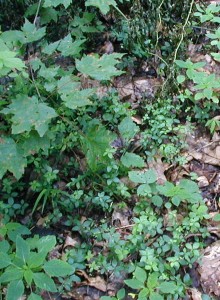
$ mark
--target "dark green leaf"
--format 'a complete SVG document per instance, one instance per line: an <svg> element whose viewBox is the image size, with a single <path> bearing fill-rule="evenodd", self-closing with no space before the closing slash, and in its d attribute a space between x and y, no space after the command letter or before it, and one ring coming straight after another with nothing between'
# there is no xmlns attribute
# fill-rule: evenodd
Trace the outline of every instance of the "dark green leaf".
<svg viewBox="0 0 220 300"><path fill-rule="evenodd" d="M61 260L56 259L52 259L44 264L43 268L48 275L53 276L59 277L60 276L66 276L72 273L73 271L73 267L69 264L68 263Z"/></svg>
<svg viewBox="0 0 220 300"><path fill-rule="evenodd" d="M24 285L22 281L23 280L18 280L14 281L11 281L9 285L8 285L6 297L6 300L16 300L20 299L24 292Z"/></svg>
<svg viewBox="0 0 220 300"><path fill-rule="evenodd" d="M43 273L34 273L33 275L33 279L37 287L43 290L49 291L52 292L56 292L57 290L56 286L53 280L47 275Z"/></svg>

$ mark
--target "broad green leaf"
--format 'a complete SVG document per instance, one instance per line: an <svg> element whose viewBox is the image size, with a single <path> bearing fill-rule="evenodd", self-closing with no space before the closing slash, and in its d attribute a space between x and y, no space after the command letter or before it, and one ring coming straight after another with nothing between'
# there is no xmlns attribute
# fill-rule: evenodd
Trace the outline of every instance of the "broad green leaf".
<svg viewBox="0 0 220 300"><path fill-rule="evenodd" d="M6 108L1 111L1 113L6 114L12 114L11 121L12 119L12 133L15 134L21 133L26 131L29 132L34 128L38 132L41 138L45 134L48 129L48 124L51 119L57 116L57 115L54 109L50 107L43 103L39 103L38 98L34 96L30 98L25 95L18 95L16 99L14 99L10 105Z"/></svg>
<svg viewBox="0 0 220 300"><path fill-rule="evenodd" d="M96 171L104 168L102 166L106 166L109 161L108 157L104 155L107 149L109 149L111 142L114 140L115 136L114 134L107 130L105 128L102 124L91 124L84 135L81 135L82 147L87 160L87 162L89 166L92 171Z"/></svg>
<svg viewBox="0 0 220 300"><path fill-rule="evenodd" d="M25 65L20 58L16 58L16 53L15 53L11 51L0 51L0 71L1 73L1 69L6 68L10 70L15 69L22 71L25 67Z"/></svg>
<svg viewBox="0 0 220 300"><path fill-rule="evenodd" d="M43 6L44 7L56 7L61 4L64 5L65 8L68 8L72 2L72 0L45 0Z"/></svg>
<svg viewBox="0 0 220 300"><path fill-rule="evenodd" d="M28 300L43 300L41 299L43 298L38 295L34 293L30 293L32 294L28 297Z"/></svg>
<svg viewBox="0 0 220 300"><path fill-rule="evenodd" d="M74 94L76 90L78 90L79 89L81 84L79 83L81 82L77 81L79 79L70 75L65 75L67 76L63 76L60 80L57 81L57 90L60 95L65 95Z"/></svg>
<svg viewBox="0 0 220 300"><path fill-rule="evenodd" d="M117 292L117 299L119 300L124 299L125 295L125 289L123 288L121 289Z"/></svg>
<svg viewBox="0 0 220 300"><path fill-rule="evenodd" d="M56 286L54 282L49 276L44 273L34 273L33 275L33 279L37 287L44 290L52 292L56 292L57 290Z"/></svg>
<svg viewBox="0 0 220 300"><path fill-rule="evenodd" d="M184 82L186 78L184 78L186 77L182 75L178 75L177 78L177 82L180 84Z"/></svg>
<svg viewBox="0 0 220 300"><path fill-rule="evenodd" d="M69 33L66 37L61 40L60 41L59 45L57 48L57 50L61 52L61 54L65 57L67 56L78 57L78 56L83 48L82 45L85 43L86 39L79 40L81 39L75 40L73 43L73 40L70 34Z"/></svg>
<svg viewBox="0 0 220 300"><path fill-rule="evenodd" d="M50 142L51 138L50 136L50 132L46 133L43 137L40 137L38 133L34 131L29 132L30 136L24 139L26 140L22 141L24 142L18 145L23 149L24 153L25 156L32 155L39 152L40 148L41 149L43 150L45 154L47 154L50 147Z"/></svg>
<svg viewBox="0 0 220 300"><path fill-rule="evenodd" d="M22 281L23 280L17 280L15 281L11 281L9 285L8 285L6 297L6 300L16 300L21 299L22 294L23 296L24 290L24 285Z"/></svg>
<svg viewBox="0 0 220 300"><path fill-rule="evenodd" d="M215 60L220 62L220 53L213 53L212 51L211 55L213 56Z"/></svg>
<svg viewBox="0 0 220 300"><path fill-rule="evenodd" d="M60 44L60 40L58 41L57 41L53 43L51 43L45 46L42 50L42 52L49 55L53 54L56 50L59 44Z"/></svg>
<svg viewBox="0 0 220 300"><path fill-rule="evenodd" d="M24 277L29 287L30 286L31 286L32 281L33 279L33 275L34 273L30 270L26 270L24 273Z"/></svg>
<svg viewBox="0 0 220 300"><path fill-rule="evenodd" d="M35 24L30 23L26 18L25 20L25 24L23 25L22 30L25 36L25 42L27 43L31 43L35 41L37 41L43 37L46 33L46 27L43 27L39 29L36 28Z"/></svg>
<svg viewBox="0 0 220 300"><path fill-rule="evenodd" d="M146 271L143 269L137 266L134 272L134 275L136 279L144 284L146 280L147 276Z"/></svg>
<svg viewBox="0 0 220 300"><path fill-rule="evenodd" d="M171 281L169 282L163 282L159 285L158 289L159 288L162 293L167 294L174 294L176 293L176 289L177 287L175 283Z"/></svg>
<svg viewBox="0 0 220 300"><path fill-rule="evenodd" d="M10 265L11 264L11 260L8 254L1 252L0 253L0 269L2 269Z"/></svg>
<svg viewBox="0 0 220 300"><path fill-rule="evenodd" d="M164 300L164 297L161 295L155 292L152 292L150 295L149 299L152 300Z"/></svg>
<svg viewBox="0 0 220 300"><path fill-rule="evenodd" d="M35 253L37 252L31 252L29 256L29 259L27 260L27 264L29 267L30 268L36 268L42 266L45 260L47 253L43 252Z"/></svg>
<svg viewBox="0 0 220 300"><path fill-rule="evenodd" d="M126 285L132 288L133 289L139 289L144 288L144 284L140 281L136 279L128 279L124 281Z"/></svg>
<svg viewBox="0 0 220 300"><path fill-rule="evenodd" d="M158 207L161 207L163 203L163 200L160 196L156 195L152 197L151 200L154 205Z"/></svg>
<svg viewBox="0 0 220 300"><path fill-rule="evenodd" d="M52 235L48 235L48 236L43 237L37 242L38 252L47 253L52 250L53 250L56 244L56 237Z"/></svg>
<svg viewBox="0 0 220 300"><path fill-rule="evenodd" d="M8 236L11 241L16 242L16 240L17 236L22 235L29 235L31 233L29 229L26 227L18 223L9 222L11 223L7 223L6 228L7 228L7 232Z"/></svg>
<svg viewBox="0 0 220 300"><path fill-rule="evenodd" d="M87 0L85 3L86 6L93 6L98 7L103 14L107 14L109 12L110 8L110 6L117 7L117 3L113 0Z"/></svg>
<svg viewBox="0 0 220 300"><path fill-rule="evenodd" d="M8 267L0 277L0 281L1 283L10 282L14 280L19 280L23 278L23 276L24 270L16 268L17 267L10 267L12 266Z"/></svg>
<svg viewBox="0 0 220 300"><path fill-rule="evenodd" d="M43 268L48 275L53 276L59 277L60 276L66 276L73 272L73 267L69 264L68 263L61 260L55 259L53 259L47 262L43 265Z"/></svg>
<svg viewBox="0 0 220 300"><path fill-rule="evenodd" d="M220 214L219 213L215 215L214 214L213 221L219 222L220 220Z"/></svg>
<svg viewBox="0 0 220 300"><path fill-rule="evenodd" d="M114 76L118 76L125 72L119 70L114 66L119 63L119 59L123 57L124 54L114 53L112 54L108 54L110 55L104 54L103 56L99 57L88 55L84 57L80 60L76 60L76 66L77 70L83 74L87 75L97 80L109 80Z"/></svg>
<svg viewBox="0 0 220 300"><path fill-rule="evenodd" d="M7 253L10 248L10 244L7 242L9 241L3 240L1 241L0 242L0 252ZM1 236L1 232L0 234Z"/></svg>
<svg viewBox="0 0 220 300"><path fill-rule="evenodd" d="M150 290L152 291L153 289L157 287L158 283L158 278L159 274L155 272L154 272L150 274L149 275L147 281L147 285Z"/></svg>
<svg viewBox="0 0 220 300"><path fill-rule="evenodd" d="M16 241L16 256L21 259L22 259L25 264L26 262L29 257L30 253L30 249L28 244L21 236L17 236Z"/></svg>
<svg viewBox="0 0 220 300"><path fill-rule="evenodd" d="M157 178L156 172L154 170L150 169L144 172L138 171L131 171L129 172L129 176L130 180L134 182L135 183L145 183L150 184L156 182Z"/></svg>
<svg viewBox="0 0 220 300"><path fill-rule="evenodd" d="M72 109L76 109L79 107L83 107L89 105L93 104L92 103L90 99L93 94L94 96L95 90L96 89L85 89L78 91L77 90L73 93L67 96L63 96L61 97L64 102L64 105L69 108Z"/></svg>
<svg viewBox="0 0 220 300"><path fill-rule="evenodd" d="M138 295L138 300L145 300L149 298L147 297L149 294L149 289L147 288L143 288Z"/></svg>
<svg viewBox="0 0 220 300"><path fill-rule="evenodd" d="M135 167L140 168L145 166L145 165L144 161L142 157L134 153L130 153L126 152L121 158L121 161L124 166L129 167Z"/></svg>
<svg viewBox="0 0 220 300"><path fill-rule="evenodd" d="M13 139L4 137L0 137L0 154L1 152L0 159L0 166L1 164L0 173L0 180L6 172L9 171L18 179L20 179L24 172L24 169L27 163L26 157L25 159L21 150L21 148L20 150Z"/></svg>
<svg viewBox="0 0 220 300"><path fill-rule="evenodd" d="M137 194L140 196L149 196L147 195L151 194L152 191L150 186L148 185L150 184L142 184L138 187L137 192Z"/></svg>
<svg viewBox="0 0 220 300"><path fill-rule="evenodd" d="M130 117L125 117L118 126L119 131L122 138L127 141L131 140L139 130L139 127L134 123Z"/></svg>

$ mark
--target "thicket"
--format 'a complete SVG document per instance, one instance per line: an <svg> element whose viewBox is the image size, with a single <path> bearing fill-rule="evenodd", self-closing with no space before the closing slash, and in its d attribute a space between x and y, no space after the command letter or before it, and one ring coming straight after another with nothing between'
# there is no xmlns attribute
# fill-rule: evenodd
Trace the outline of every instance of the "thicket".
<svg viewBox="0 0 220 300"><path fill-rule="evenodd" d="M100 273L107 282L111 276L123 276L124 280L113 298L104 293L102 299L122 299L131 296L137 299L182 299L191 283L188 271L198 259L208 233L206 227L207 209L196 184L189 177L176 184L169 182L159 185L156 171L147 168L147 163L154 161L160 155L166 161L176 164L182 163L181 150L186 146L182 138L194 120L210 127L212 132L219 125L213 117L217 114L219 82L215 74L208 74L201 69L205 63L194 63L187 58L186 50L189 43L197 43L199 39L209 39L205 49L219 62L219 6L213 5L206 7L195 5L194 1L135 0L131 1L97 0L75 1L68 0L10 1L0 0L1 33L0 38L0 127L0 176L1 180L0 221L0 286L3 298L10 300L26 295L29 300L41 299L42 291L65 293L74 289L75 284L80 282L79 270L84 270L93 277ZM143 61L147 61L153 73L148 74L162 78L161 87L153 97L144 99L135 109L129 101L121 100L114 86L114 78L139 68ZM59 233L66 230L79 240L74 247L63 249L62 258L51 258L50 254L57 243L64 243ZM127 213L120 213L128 222L126 226L117 226L112 215L117 211ZM40 220L47 234L48 227L53 233L42 237L40 233L30 229ZM114 44L115 50L102 54L105 42ZM97 93L97 87L107 91L104 96ZM202 23L211 28L212 33L204 31ZM194 86L194 93L187 87L188 81ZM137 122L135 115L141 116L142 122Z"/></svg>

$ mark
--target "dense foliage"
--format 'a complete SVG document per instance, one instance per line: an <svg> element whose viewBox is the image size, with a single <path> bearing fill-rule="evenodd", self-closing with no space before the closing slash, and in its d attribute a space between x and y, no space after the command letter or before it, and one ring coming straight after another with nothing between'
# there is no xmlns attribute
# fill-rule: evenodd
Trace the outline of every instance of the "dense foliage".
<svg viewBox="0 0 220 300"><path fill-rule="evenodd" d="M196 183L190 177L176 182L159 182L155 168L151 167L159 157L175 165L185 163L181 153L186 145L183 138L193 122L200 122L214 132L220 122L214 118L217 113L219 82L215 74L209 74L203 70L204 62L193 62L187 58L186 50L189 43L201 38L208 39L205 51L209 51L216 61L220 61L219 22L220 6L212 5L205 7L195 5L194 1L92 0L79 1L65 0L32 0L8 1L0 0L1 33L0 38L0 165L1 190L0 212L0 290L7 300L18 299L25 294L29 300L43 299L43 291L66 293L82 281L82 270L93 276L102 275L106 280L113 276L124 277L113 298L103 291L102 299L129 299L128 294L136 299L183 299L192 282L188 273L193 264L199 257L208 233L206 226L208 211ZM151 96L144 95L141 101L136 105L127 99L121 99L119 90L115 86L115 79L135 71L135 76L142 76L141 65L147 61L149 67L145 74L161 77L160 88ZM77 240L73 247L63 247L58 258L51 253L55 246L64 243L64 231ZM211 32L195 31L204 24L211 27ZM123 224L117 225L117 218L123 219ZM46 231L41 237L40 226Z"/></svg>

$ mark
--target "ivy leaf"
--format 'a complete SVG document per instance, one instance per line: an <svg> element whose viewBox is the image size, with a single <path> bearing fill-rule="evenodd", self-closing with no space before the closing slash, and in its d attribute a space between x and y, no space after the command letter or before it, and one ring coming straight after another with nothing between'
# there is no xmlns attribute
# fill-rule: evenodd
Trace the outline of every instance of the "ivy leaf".
<svg viewBox="0 0 220 300"><path fill-rule="evenodd" d="M61 260L56 259L52 259L44 264L43 268L48 275L53 276L58 276L56 277L62 276L66 276L73 272L73 269L71 265L66 262L65 262Z"/></svg>
<svg viewBox="0 0 220 300"><path fill-rule="evenodd" d="M121 160L122 164L126 167L135 167L139 168L144 167L145 164L143 158L140 156L134 153L130 153L126 152L121 158Z"/></svg>
<svg viewBox="0 0 220 300"><path fill-rule="evenodd" d="M39 29L36 28L35 24L30 23L27 19L25 19L25 23L22 28L22 30L25 36L25 42L28 43L29 43L40 40L44 35L45 37L46 31L46 27L43 27Z"/></svg>
<svg viewBox="0 0 220 300"><path fill-rule="evenodd" d="M15 179L20 179L24 172L24 169L27 163L27 159L23 157L23 154L13 139L9 138L2 137L1 139L0 137L0 151L1 155L0 156L0 166L1 164L0 172L0 180L6 172L9 171L17 178Z"/></svg>
<svg viewBox="0 0 220 300"><path fill-rule="evenodd" d="M103 14L107 14L109 12L110 8L110 6L117 7L117 3L113 0L87 0L85 4L87 6L94 6L99 8Z"/></svg>
<svg viewBox="0 0 220 300"><path fill-rule="evenodd" d="M118 76L125 72L121 71L120 71L116 69L115 64L119 63L119 59L123 57L124 54L114 53L112 54L108 54L110 55L104 54L103 56L99 57L88 55L84 57L80 60L76 60L76 66L77 70L83 74L87 75L97 80L109 80L114 76Z"/></svg>
<svg viewBox="0 0 220 300"><path fill-rule="evenodd" d="M43 7L56 7L61 4L64 5L65 8L68 8L72 2L72 0L45 0L45 3L44 1Z"/></svg>
<svg viewBox="0 0 220 300"><path fill-rule="evenodd" d="M7 291L6 300L15 300L20 299L24 292L24 285L22 280L14 280L16 281L11 281L9 285L8 286Z"/></svg>
<svg viewBox="0 0 220 300"><path fill-rule="evenodd" d="M27 95L18 95L16 99L12 101L12 103L6 108L1 111L1 113L6 114L11 114L13 115L11 119L13 124L12 125L12 133L15 134L21 133L26 131L28 132L35 128L41 138L45 134L48 129L48 124L51 118L57 117L57 115L54 109L50 107L43 103L39 103L38 98L34 96L31 98L27 97Z"/></svg>

